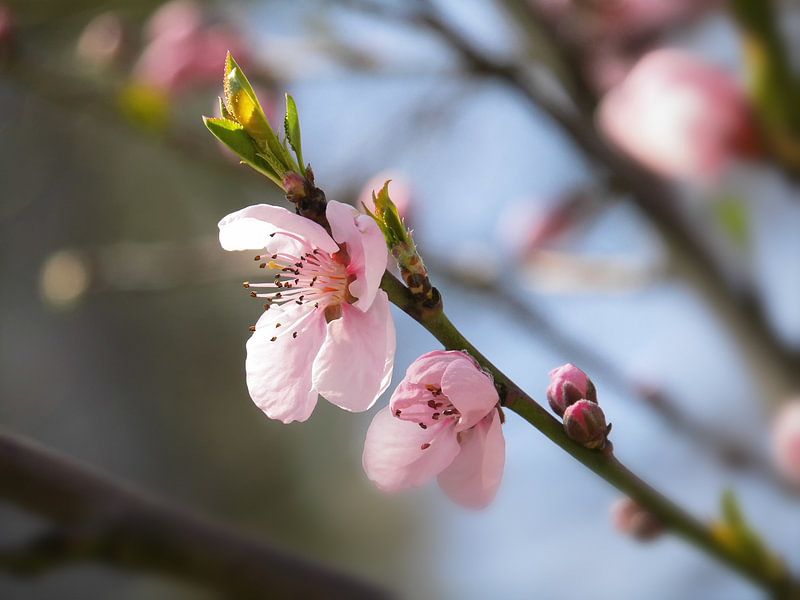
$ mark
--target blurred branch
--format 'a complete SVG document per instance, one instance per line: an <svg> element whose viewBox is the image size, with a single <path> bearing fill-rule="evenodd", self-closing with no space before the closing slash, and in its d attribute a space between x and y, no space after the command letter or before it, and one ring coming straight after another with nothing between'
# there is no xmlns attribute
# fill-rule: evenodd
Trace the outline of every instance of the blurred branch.
<svg viewBox="0 0 800 600"><path fill-rule="evenodd" d="M767 400L773 403L779 402L800 387L800 352L784 346L776 336L754 291L735 289L723 274L702 241L702 236L678 210L678 203L667 183L609 146L596 132L590 115L584 115L562 100L544 91L522 67L486 56L468 39L437 12L427 0L421 0L415 5L428 7L411 11L390 8L374 0L344 0L347 5L409 25L423 26L434 33L455 51L469 70L497 79L515 90L534 110L543 112L559 125L582 153L593 163L605 170L614 184L620 185L630 192L630 198L661 235L670 251L675 269L702 294L731 332L743 352Z"/></svg>
<svg viewBox="0 0 800 600"><path fill-rule="evenodd" d="M777 23L777 15L774 0L731 0L729 7L741 30L745 63L750 80L754 104L762 127L775 158L794 170L795 175L800 173L800 86L792 70L789 57Z"/></svg>
<svg viewBox="0 0 800 600"><path fill-rule="evenodd" d="M230 597L245 598L387 598L385 592L327 568L286 555L265 543L145 494L102 473L14 434L0 431L0 498L55 522L57 526L22 546L0 549L0 569L20 574L32 574L69 562L92 559L127 568L149 570L206 585Z"/></svg>

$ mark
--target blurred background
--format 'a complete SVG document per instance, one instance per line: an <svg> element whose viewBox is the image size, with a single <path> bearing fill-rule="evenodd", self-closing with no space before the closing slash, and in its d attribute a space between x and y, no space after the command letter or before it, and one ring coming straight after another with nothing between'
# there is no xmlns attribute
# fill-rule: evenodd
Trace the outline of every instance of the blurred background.
<svg viewBox="0 0 800 600"><path fill-rule="evenodd" d="M476 346L541 402L550 369L570 360L591 373L622 461L701 518L716 515L722 490L732 487L753 524L795 570L800 569L800 426L796 417L800 377L800 194L800 87L800 7L792 2L625 0L312 1L0 0L0 424L288 549L363 577L410 598L759 598L757 589L673 537L643 545L615 531L608 514L617 493L512 414L506 422L507 466L499 497L485 512L471 513L450 504L434 485L390 498L373 489L360 468L363 438L374 412L351 416L322 401L309 423L286 426L266 419L248 397L244 376L245 341L260 309L240 287L253 273L252 257L224 254L216 242L216 224L224 215L250 203L286 204L275 185L233 160L203 127L201 116L215 113L226 49L244 66L276 124L283 114L283 92L292 92L301 112L305 154L328 197L352 202L390 178L452 319ZM0 598L206 598L214 594L185 583L86 563L23 580L0 573ZM398 310L397 382L413 359L439 344ZM0 505L0 538L25 539L43 523L9 505Z"/></svg>

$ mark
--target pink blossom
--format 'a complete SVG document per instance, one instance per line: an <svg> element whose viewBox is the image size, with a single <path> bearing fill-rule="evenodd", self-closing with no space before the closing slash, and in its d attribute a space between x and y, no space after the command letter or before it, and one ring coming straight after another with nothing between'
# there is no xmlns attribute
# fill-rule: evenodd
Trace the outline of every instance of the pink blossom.
<svg viewBox="0 0 800 600"><path fill-rule="evenodd" d="M147 34L150 40L134 66L133 78L139 82L173 94L179 94L197 86L220 86L226 53L230 51L245 66L249 60L249 52L239 32L227 24L205 25L203 12L194 2L179 0L166 4L153 14L147 26Z"/></svg>
<svg viewBox="0 0 800 600"><path fill-rule="evenodd" d="M689 54L675 50L658 50L645 55L622 82L611 90L602 100L598 114L599 125L608 138L633 157L660 174L669 177L706 180L714 177L736 157L751 155L757 146L757 139L751 111L744 91L728 73Z"/></svg>
<svg viewBox="0 0 800 600"><path fill-rule="evenodd" d="M367 433L363 457L363 466L368 477L379 489L390 492L421 485L436 476L440 486L453 501L470 508L482 508L489 504L495 496L501 482L505 459L505 444L499 414L496 408L499 398L492 381L466 353L455 351L434 351L421 356L409 367L403 380L393 394L389 406L377 413Z"/></svg>
<svg viewBox="0 0 800 600"><path fill-rule="evenodd" d="M795 484L800 486L800 400L794 400L782 408L774 422L772 434L772 443L774 459L779 470L787 479Z"/></svg>
<svg viewBox="0 0 800 600"><path fill-rule="evenodd" d="M257 257L263 267L274 271L274 278L266 283L244 283L253 290L250 295L266 300L265 311L256 324L247 346L246 372L248 389L253 400L269 417L286 423L308 419L316 405L318 393L340 408L356 412L369 409L390 384L395 350L395 332L387 295L378 288L387 263L386 244L376 223L369 217L342 203L330 201L326 213L333 235L316 223L280 207L265 205L250 206L225 217L219 224L221 246L227 250L265 249L265 253Z"/></svg>
<svg viewBox="0 0 800 600"><path fill-rule="evenodd" d="M400 215L403 219L408 219L413 200L413 191L409 181L405 176L399 173L388 171L384 171L372 177L363 187L358 200L358 207L361 207L362 203L370 210L374 212L375 208L372 196L373 192L377 195L387 180L391 180L389 188L390 197L397 208Z"/></svg>

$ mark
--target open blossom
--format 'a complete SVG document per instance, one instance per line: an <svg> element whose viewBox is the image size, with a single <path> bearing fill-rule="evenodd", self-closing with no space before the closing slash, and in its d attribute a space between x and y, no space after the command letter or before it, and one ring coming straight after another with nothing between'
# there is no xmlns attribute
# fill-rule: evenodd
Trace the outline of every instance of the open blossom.
<svg viewBox="0 0 800 600"><path fill-rule="evenodd" d="M421 485L438 475L438 484L452 500L466 507L480 508L489 504L495 496L502 478L505 460L505 445L499 413L496 409L499 397L491 379L466 353L455 351L434 351L421 356L410 366L391 399L389 406L377 413L367 433L363 457L363 465L368 477L382 490L390 492Z"/></svg>
<svg viewBox="0 0 800 600"><path fill-rule="evenodd" d="M608 138L633 157L655 171L667 177L705 180L715 178L735 157L752 155L758 150L758 139L750 107L744 91L728 73L685 52L674 50L658 50L645 55L622 82L611 90L602 100L598 115L599 125Z"/></svg>
<svg viewBox="0 0 800 600"><path fill-rule="evenodd" d="M269 205L250 206L225 217L219 224L221 246L227 250L265 249L265 253L256 257L262 268L274 270L274 279L265 283L245 282L245 287L253 288L251 295L265 300L265 311L254 327L254 332L247 344L246 372L248 389L253 400L269 417L286 423L306 420L312 413L319 394L334 404L350 411L367 410L388 386L391 378L395 350L395 332L387 295L378 288L387 263L387 250L382 234L373 220L345 204L332 201L327 204L326 213L332 234L316 223L282 208Z"/></svg>
<svg viewBox="0 0 800 600"><path fill-rule="evenodd" d="M792 483L800 486L800 400L794 400L782 408L775 419L772 434L772 440L773 452L776 464L781 473Z"/></svg>

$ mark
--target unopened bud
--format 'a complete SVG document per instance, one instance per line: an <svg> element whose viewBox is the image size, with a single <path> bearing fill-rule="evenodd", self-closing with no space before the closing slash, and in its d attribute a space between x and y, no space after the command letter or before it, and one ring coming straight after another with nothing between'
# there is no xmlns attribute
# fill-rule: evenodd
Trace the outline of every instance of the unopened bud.
<svg viewBox="0 0 800 600"><path fill-rule="evenodd" d="M563 422L564 428L568 436L573 440L590 449L599 449L605 446L610 427L606 423L604 413L598 404L584 399L576 402L568 407L564 413Z"/></svg>
<svg viewBox="0 0 800 600"><path fill-rule="evenodd" d="M800 400L794 400L782 408L775 419L772 434L772 444L774 460L778 469L788 480L796 485L800 485Z"/></svg>
<svg viewBox="0 0 800 600"><path fill-rule="evenodd" d="M547 390L548 403L556 414L563 416L567 408L580 400L588 400L597 404L597 398L595 386L583 370L569 363L552 370L549 374L551 380Z"/></svg>
<svg viewBox="0 0 800 600"><path fill-rule="evenodd" d="M630 498L621 498L611 506L611 517L613 525L619 532L641 541L648 541L657 538L663 531L663 526L656 516L642 507Z"/></svg>

